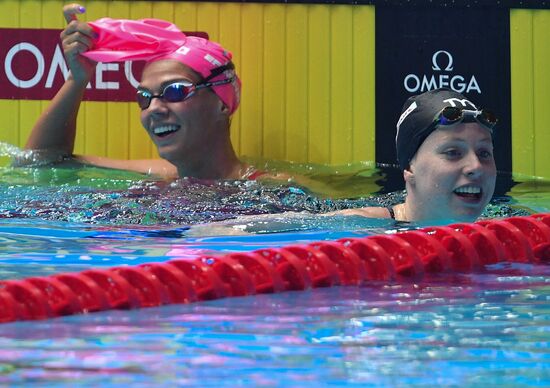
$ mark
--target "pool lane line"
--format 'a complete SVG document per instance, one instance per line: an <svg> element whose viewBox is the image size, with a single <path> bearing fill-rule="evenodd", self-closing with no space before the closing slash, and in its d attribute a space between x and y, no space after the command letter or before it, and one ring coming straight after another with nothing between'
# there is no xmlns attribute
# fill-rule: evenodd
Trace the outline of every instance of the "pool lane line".
<svg viewBox="0 0 550 388"><path fill-rule="evenodd" d="M222 298L336 286L360 286L371 281L396 282L422 279L442 273L469 273L481 271L488 265L503 262L550 264L550 213L433 227L372 236L344 238L334 241L323 241L214 256L201 256L195 259L177 258L162 262L98 269L13 280L0 281L0 323L24 320L36 320L116 309L133 309L181 303L191 303Z"/></svg>

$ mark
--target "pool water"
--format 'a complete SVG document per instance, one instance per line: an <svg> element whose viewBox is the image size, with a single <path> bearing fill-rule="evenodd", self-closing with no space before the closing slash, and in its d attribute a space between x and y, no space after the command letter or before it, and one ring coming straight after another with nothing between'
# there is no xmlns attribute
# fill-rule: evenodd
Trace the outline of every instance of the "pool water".
<svg viewBox="0 0 550 388"><path fill-rule="evenodd" d="M56 386L95 386L159 386L170 385L193 386L449 386L548 386L550 382L550 354L548 350L550 323L550 270L548 266L498 265L481 274L445 276L427 282L391 284L371 284L361 287L339 287L226 299L190 304L126 311L114 311L40 321L0 324L0 384L13 385L28 383Z"/></svg>
<svg viewBox="0 0 550 388"><path fill-rule="evenodd" d="M37 321L0 324L0 385L35 384L41 386L150 386L178 385L187 386L483 386L550 386L550 266L502 263L478 273L448 274L393 283L372 282L359 287L336 287L134 310L112 311ZM321 217L318 212L368 204L389 205L403 197L393 169L365 164L336 167L283 165L311 179L312 187L244 182L205 182L186 179L168 183L135 174L90 168L0 168L0 280L78 271L93 268L163 261L178 257L186 258L379 233L406 227L388 220L370 220L357 217ZM550 184L546 180L500 174L496 197L484 216L505 216L550 211ZM268 221L245 222L250 234L233 236L215 232L203 235L192 233L196 225L225 220L238 225L238 215L257 215L276 212ZM298 213L291 218L280 214L290 210Z"/></svg>
<svg viewBox="0 0 550 388"><path fill-rule="evenodd" d="M193 179L182 179L171 182L160 181L148 176L120 171L78 166L67 167L23 168L0 167L0 219L28 219L62 221L110 226L117 225L187 225L232 219L240 215L251 215L290 212L306 212L315 214L335 210L365 206L386 206L402 202L404 196L402 179L395 167L375 167L367 162L338 167L296 165L266 162L263 167L269 171L275 169L288 171L304 178L284 184L279 182L233 181L208 181ZM550 207L550 182L542 179L523 178L518 181L508 174L499 174L494 199L485 212L485 217L519 215L545 211ZM307 188L298 183L305 180Z"/></svg>

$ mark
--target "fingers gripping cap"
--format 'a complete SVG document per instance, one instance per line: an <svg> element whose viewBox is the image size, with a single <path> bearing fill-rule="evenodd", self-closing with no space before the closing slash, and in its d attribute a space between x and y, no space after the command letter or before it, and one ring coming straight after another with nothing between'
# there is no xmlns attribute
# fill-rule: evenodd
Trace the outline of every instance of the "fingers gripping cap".
<svg viewBox="0 0 550 388"><path fill-rule="evenodd" d="M458 107L469 110L477 110L477 107L463 95L450 89L445 88L441 88L410 97L403 106L401 115L397 123L396 143L397 157L401 170L407 169L411 160L414 156L420 146L424 141L437 127L433 125L435 119L438 113L444 108L448 106Z"/></svg>
<svg viewBox="0 0 550 388"><path fill-rule="evenodd" d="M241 83L231 63L232 54L217 43L199 37L187 36L175 25L167 21L156 19L127 20L120 19L103 18L89 23L98 35L92 50L83 53L86 57L99 62L114 62L130 60L143 60L151 62L163 59L172 59L177 60L194 70L204 78L210 77L209 81L213 82L233 78L232 82L223 85L211 86L213 90L228 108L231 115L237 108L240 101L240 91ZM211 75L213 70L231 64L228 69L213 78Z"/></svg>

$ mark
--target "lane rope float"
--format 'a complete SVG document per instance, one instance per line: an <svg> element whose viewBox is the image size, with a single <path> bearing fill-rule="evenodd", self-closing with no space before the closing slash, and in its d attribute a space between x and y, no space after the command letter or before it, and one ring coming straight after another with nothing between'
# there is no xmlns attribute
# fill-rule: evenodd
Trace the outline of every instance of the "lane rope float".
<svg viewBox="0 0 550 388"><path fill-rule="evenodd" d="M455 224L356 238L345 238L335 241L320 241L307 244L295 244L278 248L265 248L250 252L232 253L220 256L203 256L193 259L174 258L165 262L141 264L136 266L118 266L106 269L91 269L75 273L62 273L39 277L0 281L0 323L24 320L35 320L115 309L133 309L180 303L190 303L221 298L335 286L359 286L371 281L397 282L403 279L421 279L429 274L479 271L486 265L502 262L550 264L550 214L535 214L528 216Z"/></svg>

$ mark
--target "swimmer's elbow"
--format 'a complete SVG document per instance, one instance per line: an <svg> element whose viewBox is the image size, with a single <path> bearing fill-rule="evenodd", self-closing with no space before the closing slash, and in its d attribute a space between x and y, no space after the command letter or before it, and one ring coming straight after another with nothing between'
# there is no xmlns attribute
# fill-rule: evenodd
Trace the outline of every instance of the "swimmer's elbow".
<svg viewBox="0 0 550 388"><path fill-rule="evenodd" d="M17 149L17 150L9 153L11 158L10 166L15 168L24 167L38 167L58 164L66 160L71 156L65 152L56 150L42 149Z"/></svg>

